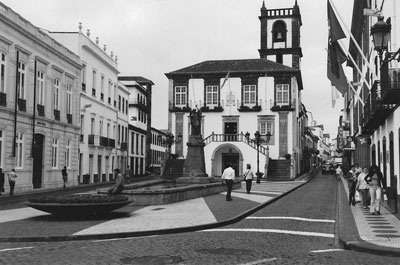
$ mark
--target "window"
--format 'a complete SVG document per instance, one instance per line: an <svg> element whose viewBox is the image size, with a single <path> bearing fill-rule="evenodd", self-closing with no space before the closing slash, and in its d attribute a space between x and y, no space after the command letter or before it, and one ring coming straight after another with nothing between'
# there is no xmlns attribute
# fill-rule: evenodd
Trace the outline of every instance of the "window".
<svg viewBox="0 0 400 265"><path fill-rule="evenodd" d="M141 135L141 154L144 155L144 150L145 146L144 139L144 135Z"/></svg>
<svg viewBox="0 0 400 265"><path fill-rule="evenodd" d="M86 66L84 63L82 66L82 83L85 84L86 84Z"/></svg>
<svg viewBox="0 0 400 265"><path fill-rule="evenodd" d="M45 83L44 78L44 72L40 71L38 71L37 74L37 104L45 106L44 105L44 92L45 94L44 87Z"/></svg>
<svg viewBox="0 0 400 265"><path fill-rule="evenodd" d="M94 118L91 118L91 129L90 134L94 134L95 120Z"/></svg>
<svg viewBox="0 0 400 265"><path fill-rule="evenodd" d="M102 74L101 76L101 93L104 93L104 82L105 78Z"/></svg>
<svg viewBox="0 0 400 265"><path fill-rule="evenodd" d="M66 107L66 113L68 114L72 114L72 87L71 85L67 85L67 90Z"/></svg>
<svg viewBox="0 0 400 265"><path fill-rule="evenodd" d="M110 123L107 123L107 133L106 131L107 135L106 133L108 139L109 137L110 139Z"/></svg>
<svg viewBox="0 0 400 265"><path fill-rule="evenodd" d="M92 88L95 89L96 89L96 71L92 71Z"/></svg>
<svg viewBox="0 0 400 265"><path fill-rule="evenodd" d="M214 86L206 86L206 105L209 106L217 106L219 101L218 95L219 89L220 88L216 85L212 85Z"/></svg>
<svg viewBox="0 0 400 265"><path fill-rule="evenodd" d="M103 136L103 122L104 121L100 120L99 125L99 136Z"/></svg>
<svg viewBox="0 0 400 265"><path fill-rule="evenodd" d="M276 102L278 105L289 104L289 85L287 84L277 84L276 87Z"/></svg>
<svg viewBox="0 0 400 265"><path fill-rule="evenodd" d="M25 81L26 71L25 64L22 62L18 62L18 83L17 88L18 94L18 98L25 99Z"/></svg>
<svg viewBox="0 0 400 265"><path fill-rule="evenodd" d="M243 88L243 105L255 105L256 103L256 85L244 85Z"/></svg>
<svg viewBox="0 0 400 265"><path fill-rule="evenodd" d="M54 82L54 108L55 110L59 110L59 100L60 86L59 79L54 79L53 84Z"/></svg>
<svg viewBox="0 0 400 265"><path fill-rule="evenodd" d="M109 81L108 84L108 99L109 97L108 103L111 104L112 98L112 87L113 85L111 81Z"/></svg>
<svg viewBox="0 0 400 265"><path fill-rule="evenodd" d="M182 107L186 106L187 98L187 87L185 86L176 86L175 89L175 106L178 107Z"/></svg>
<svg viewBox="0 0 400 265"><path fill-rule="evenodd" d="M71 156L70 158L71 152L71 140L67 140L66 143L65 158L65 165L68 169L70 166L70 160Z"/></svg>
<svg viewBox="0 0 400 265"><path fill-rule="evenodd" d="M1 57L0 64L0 91L1 93L5 93L5 75L6 77L5 71L6 67L6 63L5 59L6 57L4 53L0 53Z"/></svg>
<svg viewBox="0 0 400 265"><path fill-rule="evenodd" d="M21 168L23 167L23 163L24 145L24 137L23 133L19 133L21 132L17 133L16 146L16 166L17 168Z"/></svg>
<svg viewBox="0 0 400 265"><path fill-rule="evenodd" d="M81 125L80 128L80 134L83 135L84 133L84 115L81 115L80 124Z"/></svg>
<svg viewBox="0 0 400 265"><path fill-rule="evenodd" d="M269 133L271 134L271 137L269 142L267 143L273 146L275 142L274 137L274 124L275 120L273 116L269 116L267 115L265 116L259 116L258 119L258 127L259 131L262 136L263 140L266 140L266 134Z"/></svg>
<svg viewBox="0 0 400 265"><path fill-rule="evenodd" d="M57 168L58 164L58 140L57 138L53 138L52 149L52 168Z"/></svg>
<svg viewBox="0 0 400 265"><path fill-rule="evenodd" d="M273 121L262 121L260 124L260 134L264 135L268 133L273 134Z"/></svg>
<svg viewBox="0 0 400 265"><path fill-rule="evenodd" d="M3 132L4 131L0 130L0 168L1 168L5 167L3 165L3 155L4 143Z"/></svg>

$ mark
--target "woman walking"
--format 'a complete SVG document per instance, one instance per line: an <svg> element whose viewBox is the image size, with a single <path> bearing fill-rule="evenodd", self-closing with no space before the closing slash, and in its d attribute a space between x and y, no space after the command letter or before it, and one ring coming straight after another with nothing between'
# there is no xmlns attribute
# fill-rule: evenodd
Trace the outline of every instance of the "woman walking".
<svg viewBox="0 0 400 265"><path fill-rule="evenodd" d="M358 180L356 190L360 192L361 193L362 201L363 208L366 209L368 205L369 193L369 186L365 180L365 178L368 174L368 170L367 168L363 168L361 173L358 176Z"/></svg>
<svg viewBox="0 0 400 265"><path fill-rule="evenodd" d="M369 188L371 199L370 213L374 214L380 215L380 204L382 196L382 191L385 192L386 184L385 179L384 179L382 174L379 169L378 166L374 165L370 168L369 172L365 178L364 178L367 183L369 186ZM383 191L382 189L383 186Z"/></svg>
<svg viewBox="0 0 400 265"><path fill-rule="evenodd" d="M247 164L247 169L245 173L244 174L244 179L246 183L246 189L247 193L250 193L253 179L254 178L254 174L252 170L251 169L251 165L249 164Z"/></svg>

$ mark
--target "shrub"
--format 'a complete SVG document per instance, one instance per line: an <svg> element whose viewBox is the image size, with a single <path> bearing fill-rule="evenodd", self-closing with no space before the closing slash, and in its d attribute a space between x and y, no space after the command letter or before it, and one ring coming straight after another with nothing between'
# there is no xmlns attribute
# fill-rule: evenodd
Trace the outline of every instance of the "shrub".
<svg viewBox="0 0 400 265"><path fill-rule="evenodd" d="M89 194L74 194L70 195L60 195L50 196L52 195L35 197L29 199L28 201L32 203L49 203L70 204L77 204L100 203L121 202L129 200L127 199L129 198L121 195L97 195Z"/></svg>

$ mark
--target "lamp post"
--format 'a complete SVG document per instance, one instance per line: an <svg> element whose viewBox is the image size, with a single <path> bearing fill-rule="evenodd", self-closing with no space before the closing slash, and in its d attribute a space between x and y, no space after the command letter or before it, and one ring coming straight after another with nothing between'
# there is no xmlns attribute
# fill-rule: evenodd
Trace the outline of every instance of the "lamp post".
<svg viewBox="0 0 400 265"><path fill-rule="evenodd" d="M382 62L382 56L384 51L388 51L386 53L385 60L384 58L383 62L387 62L391 61L395 59L399 62L400 62L400 49L399 49L395 52L389 52L388 49L388 43L390 38L391 26L389 18L386 22L383 21L384 17L379 15L378 19L377 23L376 23L372 26L370 31L372 36L374 45L374 49L378 52L379 57Z"/></svg>
<svg viewBox="0 0 400 265"><path fill-rule="evenodd" d="M261 143L264 142L268 144L270 140L271 135L272 136L270 132L268 131L266 135L265 134L266 138L265 140L261 138L264 135L261 135L259 131L256 131L254 134L255 138L255 142L257 146L257 172L256 174L257 178L256 183L260 183L261 175L262 177L263 173L259 172L259 148ZM248 132L245 134L247 139L249 139L250 134ZM268 150L268 145L267 148Z"/></svg>
<svg viewBox="0 0 400 265"><path fill-rule="evenodd" d="M182 135L183 134L179 133L176 141L174 138L176 137L170 132L167 132L166 136L166 140L164 142L161 135L158 135L157 138L158 141L164 143L162 144L167 144L168 148L168 151L170 155L171 153L171 149L172 145L176 143L180 143L182 140Z"/></svg>

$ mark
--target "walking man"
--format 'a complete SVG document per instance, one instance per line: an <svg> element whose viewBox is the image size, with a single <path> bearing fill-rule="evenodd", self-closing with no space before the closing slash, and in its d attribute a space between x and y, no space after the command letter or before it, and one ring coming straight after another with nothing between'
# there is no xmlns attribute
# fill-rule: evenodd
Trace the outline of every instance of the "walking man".
<svg viewBox="0 0 400 265"><path fill-rule="evenodd" d="M232 201L231 194L232 189L233 185L233 181L235 180L235 171L232 167L232 165L229 161L228 163L228 167L224 170L222 175L221 177L222 181L226 183L227 188L226 201Z"/></svg>

